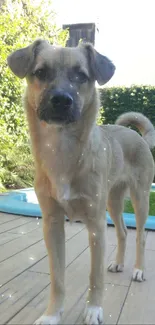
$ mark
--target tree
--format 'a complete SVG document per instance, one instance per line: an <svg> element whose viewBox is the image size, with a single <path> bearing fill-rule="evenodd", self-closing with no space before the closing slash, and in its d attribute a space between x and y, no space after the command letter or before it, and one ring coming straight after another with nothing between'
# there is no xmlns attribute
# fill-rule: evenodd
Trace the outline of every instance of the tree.
<svg viewBox="0 0 155 325"><path fill-rule="evenodd" d="M58 44L65 45L67 35L66 31L61 30L55 25L54 20L55 16L52 10L51 4L51 0L40 1L36 1L24 0L18 0L14 1L8 1L1 7L0 24L0 104L1 102L0 111L0 116L7 124L7 131L12 133L13 132L18 135L22 133L23 134L24 129L20 129L25 125L25 120L23 116L23 110L21 100L21 95L24 82L23 83L15 77L7 67L6 58L12 52L17 49L28 45L36 39L41 37Z"/></svg>
<svg viewBox="0 0 155 325"><path fill-rule="evenodd" d="M55 23L55 15L52 9L51 0L29 1L31 0L6 0L0 2L0 129L1 133L0 138L0 177L3 183L7 184L10 176L14 174L14 180L18 176L15 171L18 164L18 160L17 153L20 147L20 164L22 163L21 154L22 156L21 146L23 147L23 151L26 150L26 155L24 152L24 160L30 150L29 146L27 128L21 96L24 86L24 82L15 77L8 68L6 59L9 54L15 50L26 46L38 38L46 39L52 43L65 45L68 34L67 32L57 27ZM12 155L17 162L12 163ZM27 165L25 161L24 163L25 167Z"/></svg>

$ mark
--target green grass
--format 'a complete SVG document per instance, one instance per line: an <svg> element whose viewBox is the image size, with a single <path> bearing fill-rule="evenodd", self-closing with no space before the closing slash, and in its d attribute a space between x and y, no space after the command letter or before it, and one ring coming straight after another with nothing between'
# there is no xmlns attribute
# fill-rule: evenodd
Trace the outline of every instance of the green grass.
<svg viewBox="0 0 155 325"><path fill-rule="evenodd" d="M149 215L155 216L155 192L151 192L150 195L150 204ZM130 199L126 199L128 200L125 200L124 208L124 212L129 213L134 213L134 210L131 203Z"/></svg>

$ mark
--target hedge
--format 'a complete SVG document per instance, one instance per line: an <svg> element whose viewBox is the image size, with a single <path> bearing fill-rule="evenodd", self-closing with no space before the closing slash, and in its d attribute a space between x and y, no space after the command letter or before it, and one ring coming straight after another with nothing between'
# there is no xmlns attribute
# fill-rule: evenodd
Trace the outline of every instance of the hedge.
<svg viewBox="0 0 155 325"><path fill-rule="evenodd" d="M104 124L114 124L118 116L126 112L132 111L139 112L143 114L150 119L155 127L155 87L151 86L138 86L134 85L131 87L121 87L103 88L99 90L100 94L101 106L100 111L100 115L97 122L101 125ZM152 152L155 161L155 147ZM154 180L155 183L155 177Z"/></svg>
<svg viewBox="0 0 155 325"><path fill-rule="evenodd" d="M146 117L148 117L155 126L155 87L151 86L136 86L136 85L129 88L127 87L120 87L106 88L100 89L101 109L100 119L99 120L100 124L113 124L119 115L126 112L132 111L139 112L143 113Z"/></svg>

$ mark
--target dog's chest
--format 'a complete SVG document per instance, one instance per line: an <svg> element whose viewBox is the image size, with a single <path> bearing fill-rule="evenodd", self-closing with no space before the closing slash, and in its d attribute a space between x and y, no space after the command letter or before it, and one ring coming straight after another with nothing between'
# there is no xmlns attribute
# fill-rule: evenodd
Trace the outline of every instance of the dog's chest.
<svg viewBox="0 0 155 325"><path fill-rule="evenodd" d="M56 191L56 198L58 202L62 205L64 205L68 204L73 200L80 198L80 193L68 183L67 182L59 181L61 182L57 182Z"/></svg>
<svg viewBox="0 0 155 325"><path fill-rule="evenodd" d="M65 189L61 191L66 192L67 187L66 184L68 184L74 173L74 170L77 158L77 154L74 150L74 148L70 146L70 141L67 145L65 141L60 141L60 139L55 144L54 140L52 141L48 140L50 141L44 139L41 146L41 160L44 166L44 169L47 171L50 178L55 178L57 184L60 188L62 184L64 188Z"/></svg>
<svg viewBox="0 0 155 325"><path fill-rule="evenodd" d="M71 198L71 190L70 185L65 183L65 184L62 183L61 185L57 186L56 191L57 198L58 202L62 203L70 200Z"/></svg>
<svg viewBox="0 0 155 325"><path fill-rule="evenodd" d="M75 191L70 185L71 184L61 184L61 186L59 187L57 187L56 194L56 198L57 200L64 210L66 215L69 219L70 221L75 220L80 220L80 213L78 204L76 204L76 209L72 207L72 202L77 202L80 197L81 196L77 193Z"/></svg>

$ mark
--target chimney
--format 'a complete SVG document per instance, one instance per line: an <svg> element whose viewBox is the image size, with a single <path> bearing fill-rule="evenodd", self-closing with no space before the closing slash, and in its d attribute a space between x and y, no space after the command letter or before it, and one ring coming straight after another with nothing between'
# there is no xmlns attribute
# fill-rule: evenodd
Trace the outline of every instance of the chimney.
<svg viewBox="0 0 155 325"><path fill-rule="evenodd" d="M76 47L79 43L80 39L81 40L85 42L89 42L95 45L95 40L97 29L95 23L80 23L78 24L68 24L63 25L63 29L68 29L69 31L69 38L66 45L69 47Z"/></svg>

